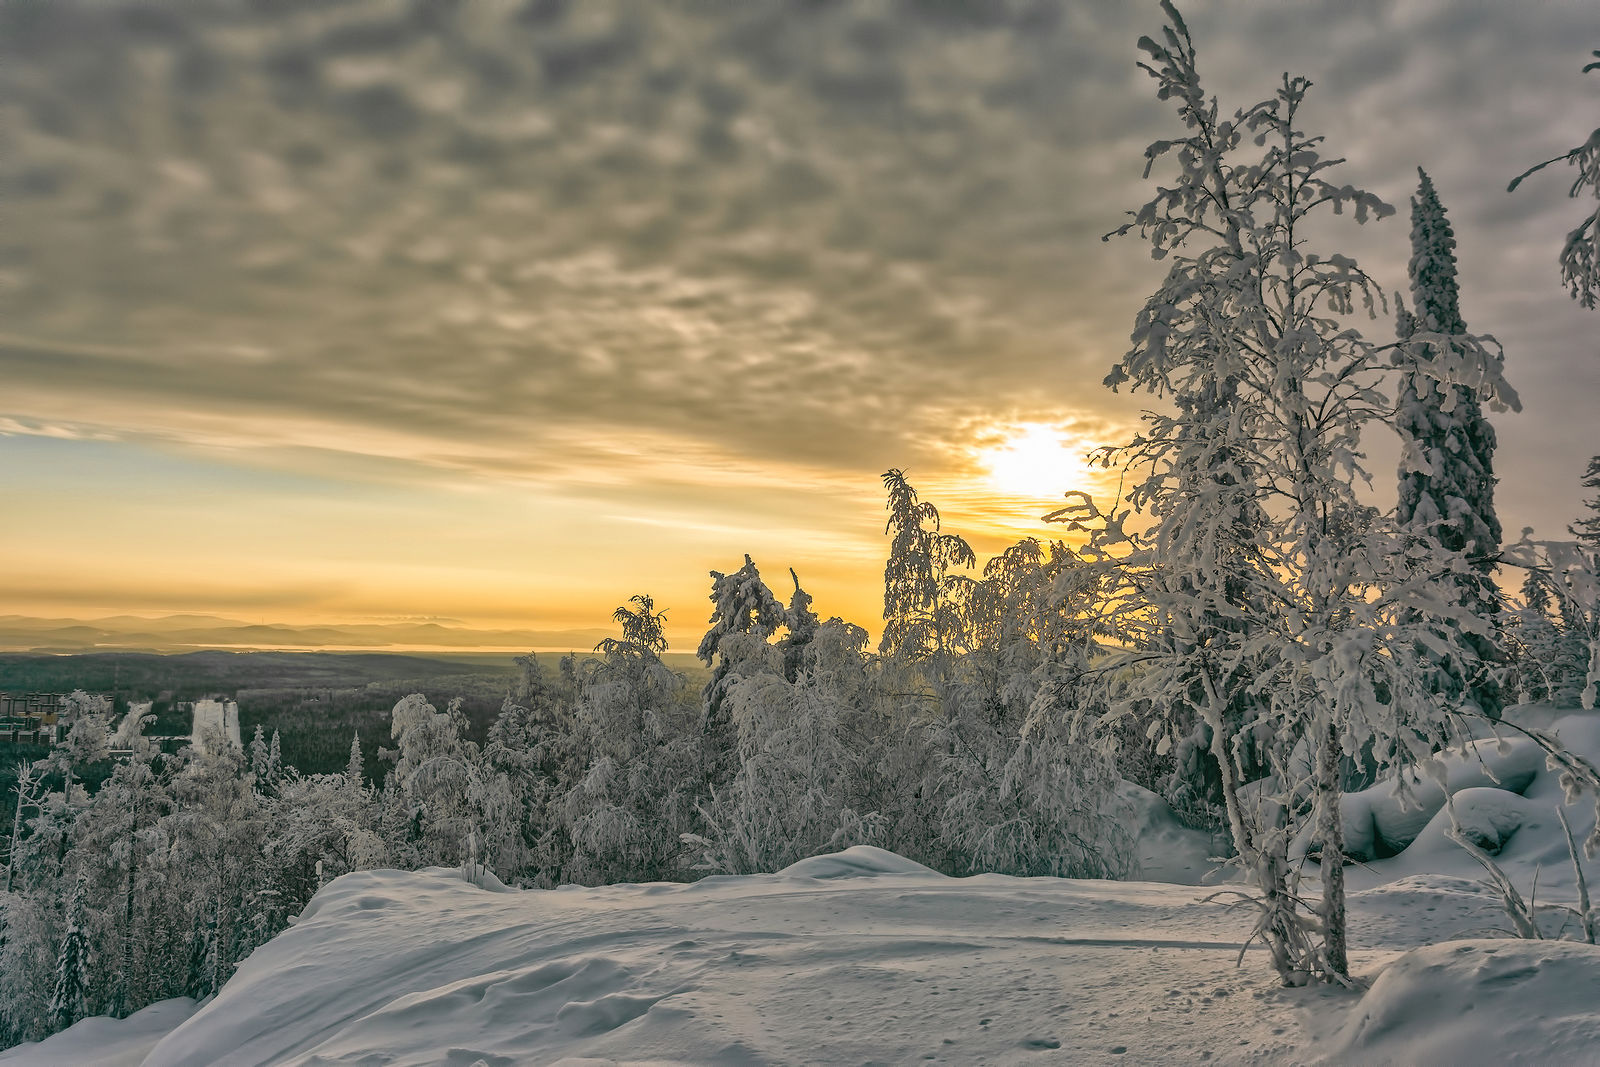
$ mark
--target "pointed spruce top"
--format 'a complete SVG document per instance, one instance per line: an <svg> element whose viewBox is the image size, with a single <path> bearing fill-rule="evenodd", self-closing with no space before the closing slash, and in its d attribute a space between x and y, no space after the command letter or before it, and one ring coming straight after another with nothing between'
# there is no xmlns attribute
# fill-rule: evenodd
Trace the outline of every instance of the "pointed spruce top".
<svg viewBox="0 0 1600 1067"><path fill-rule="evenodd" d="M1410 274L1416 329L1444 333L1463 333L1467 331L1460 314L1457 275L1454 251L1456 242L1449 222L1430 177L1419 167L1420 184L1417 195L1412 198L1412 257L1410 263Z"/></svg>

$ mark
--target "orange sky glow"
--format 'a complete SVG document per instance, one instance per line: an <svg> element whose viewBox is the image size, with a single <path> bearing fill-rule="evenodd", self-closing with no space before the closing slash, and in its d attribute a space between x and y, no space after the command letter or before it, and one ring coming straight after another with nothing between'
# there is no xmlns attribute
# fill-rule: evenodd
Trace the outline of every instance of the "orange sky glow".
<svg viewBox="0 0 1600 1067"><path fill-rule="evenodd" d="M794 567L821 611L878 631L884 551L881 472L898 467L984 559L1024 536L1056 536L1039 518L1074 488L1107 498L1115 476L1085 466L1087 449L1127 441L1152 398L1112 394L1100 384L1163 269L1135 239L1100 240L1150 195L1143 150L1177 121L1135 66L1135 40L1160 24L1155 6L1055 1L647 4L624 0L415 5L379 0L303 5L52 3L0 4L0 183L8 197L0 267L0 629L27 648L30 620L195 614L260 625L442 620L499 646L585 647L610 630L613 609L642 591L667 610L673 648L692 651L706 625L709 575L752 557L782 599ZM1456 228L1465 318L1501 340L1525 414L1497 416L1500 519L1556 537L1578 512L1594 397L1600 396L1600 332L1558 285L1555 252L1576 214L1561 179L1537 175L1508 195L1507 180L1590 130L1600 80L1580 75L1594 26L1586 7L1313 1L1288 7L1199 0L1184 5L1206 81L1228 110L1269 94L1284 68L1314 81L1304 118L1346 162L1338 173L1398 206L1397 220L1329 230L1327 249L1353 255L1391 292L1406 288L1407 200L1426 165ZM1391 504L1393 457L1372 441L1373 501ZM1388 311L1352 324L1381 340L1394 330Z"/></svg>

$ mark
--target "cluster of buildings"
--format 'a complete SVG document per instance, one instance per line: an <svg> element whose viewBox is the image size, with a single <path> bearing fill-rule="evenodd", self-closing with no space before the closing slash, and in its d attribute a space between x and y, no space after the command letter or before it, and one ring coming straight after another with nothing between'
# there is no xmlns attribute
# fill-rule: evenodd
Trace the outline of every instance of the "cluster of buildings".
<svg viewBox="0 0 1600 1067"><path fill-rule="evenodd" d="M64 738L69 727L67 693L0 693L0 745L17 744L54 746ZM180 712L187 711L191 719L191 732L186 735L149 738L162 743L207 745L209 738L219 736L235 746L242 746L237 701L213 697L176 705ZM112 746L114 752L130 745L142 719L151 713L153 701L129 701L126 715L113 727ZM109 694L100 694L111 708L113 700Z"/></svg>
<svg viewBox="0 0 1600 1067"><path fill-rule="evenodd" d="M54 745L58 739L58 730L65 707L66 695L53 693L0 693L0 743L40 745Z"/></svg>

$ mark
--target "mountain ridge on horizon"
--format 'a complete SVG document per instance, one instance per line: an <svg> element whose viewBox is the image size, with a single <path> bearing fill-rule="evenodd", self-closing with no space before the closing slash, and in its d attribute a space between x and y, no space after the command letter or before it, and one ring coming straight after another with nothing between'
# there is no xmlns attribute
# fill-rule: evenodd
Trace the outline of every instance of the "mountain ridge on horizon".
<svg viewBox="0 0 1600 1067"><path fill-rule="evenodd" d="M447 625L435 619L374 623L258 623L208 614L182 613L148 618L125 614L89 619L40 617L12 614L0 615L0 651L46 653L113 651L183 652L210 649L365 651L470 651L589 650L609 634L601 628L557 629L474 628L463 624Z"/></svg>

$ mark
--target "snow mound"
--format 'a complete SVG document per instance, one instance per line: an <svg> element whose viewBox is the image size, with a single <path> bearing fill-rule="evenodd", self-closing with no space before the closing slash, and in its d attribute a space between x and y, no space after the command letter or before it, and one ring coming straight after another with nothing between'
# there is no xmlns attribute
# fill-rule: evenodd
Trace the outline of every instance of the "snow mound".
<svg viewBox="0 0 1600 1067"><path fill-rule="evenodd" d="M887 875L921 875L943 877L932 869L884 849L867 845L856 845L842 852L808 857L780 870L777 876L789 878L832 879L868 877Z"/></svg>
<svg viewBox="0 0 1600 1067"><path fill-rule="evenodd" d="M1491 738L1470 742L1466 752L1457 751L1446 763L1452 800L1448 808L1437 786L1426 796L1432 811L1397 854L1347 867L1347 884L1356 891L1415 875L1450 876L1481 882L1486 872L1452 837L1452 813L1465 836L1491 855L1525 897L1531 895L1537 878L1539 901L1576 903L1576 879L1557 809L1562 808L1578 842L1583 842L1596 823L1592 797L1568 807L1560 772L1546 767L1541 750L1525 739L1501 743ZM1369 827L1393 826L1402 817L1414 826L1425 808L1396 813L1392 782L1346 797L1345 816L1347 829L1360 822L1351 818L1353 809L1367 812ZM1600 756L1600 715L1584 712L1553 716L1554 722L1537 724L1553 732L1570 751L1592 760ZM1580 859L1590 886L1600 885L1600 858ZM1499 783L1484 782L1480 754ZM1479 932L1509 928L1503 915ZM1545 927L1547 934L1555 935L1555 925ZM1520 719L1523 708L1511 709Z"/></svg>
<svg viewBox="0 0 1600 1067"><path fill-rule="evenodd" d="M1443 788L1432 777L1413 772L1406 774L1404 794L1395 779L1346 795L1340 801L1346 854L1353 859L1368 861L1405 851L1445 806L1447 797L1468 789L1492 789L1522 795L1539 776L1545 765L1545 754L1527 738L1503 739L1486 738L1470 741L1440 758L1446 783ZM1313 842L1314 826L1308 826L1298 837L1291 851L1295 858L1317 851Z"/></svg>
<svg viewBox="0 0 1600 1067"><path fill-rule="evenodd" d="M119 1021L103 1016L85 1019L41 1042L21 1045L0 1053L0 1063L72 1064L76 1067L135 1067L146 1062L146 1057L162 1038L194 1014L198 1006L194 1000L185 997L156 1002Z"/></svg>
<svg viewBox="0 0 1600 1067"><path fill-rule="evenodd" d="M1457 831L1465 838L1492 855L1500 852L1524 824L1546 812L1544 806L1516 794L1499 789L1478 787L1465 789L1453 796L1450 807L1439 811L1417 836L1410 848L1430 852L1460 852L1460 847L1450 835Z"/></svg>
<svg viewBox="0 0 1600 1067"><path fill-rule="evenodd" d="M1139 864L1138 877L1152 881L1188 885L1213 884L1238 878L1237 869L1223 866L1222 856L1231 854L1231 844L1227 839L1185 826L1165 800L1152 791L1123 779L1111 796L1108 809L1133 836Z"/></svg>
<svg viewBox="0 0 1600 1067"><path fill-rule="evenodd" d="M1570 942L1494 940L1448 942L1404 953L1382 973L1335 1036L1329 1062L1373 1064L1504 1064L1593 1063L1600 1054L1600 947Z"/></svg>

